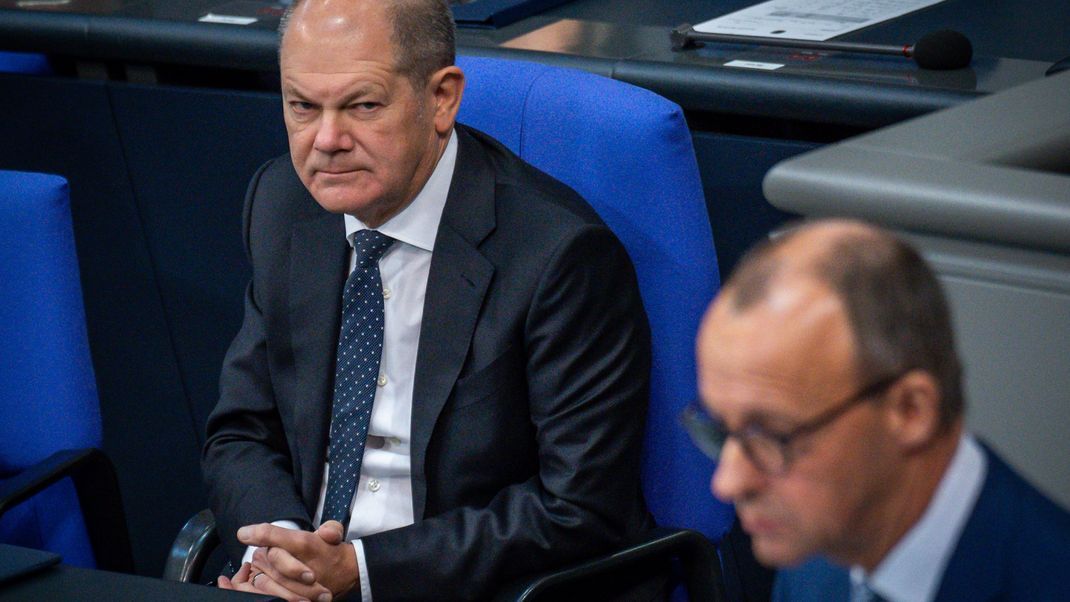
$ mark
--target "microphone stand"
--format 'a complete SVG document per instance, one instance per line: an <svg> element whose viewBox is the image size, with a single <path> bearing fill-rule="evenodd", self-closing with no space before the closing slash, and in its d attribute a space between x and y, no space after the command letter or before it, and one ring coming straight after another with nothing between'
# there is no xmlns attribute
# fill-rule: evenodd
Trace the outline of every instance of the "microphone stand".
<svg viewBox="0 0 1070 602"><path fill-rule="evenodd" d="M684 23L671 30L670 37L673 51L700 47L700 42L713 42L737 44L753 44L757 45L835 51L883 54L913 58L914 45L904 45L900 47L885 45L852 42L818 41L738 35L718 34L698 32L689 24Z"/></svg>

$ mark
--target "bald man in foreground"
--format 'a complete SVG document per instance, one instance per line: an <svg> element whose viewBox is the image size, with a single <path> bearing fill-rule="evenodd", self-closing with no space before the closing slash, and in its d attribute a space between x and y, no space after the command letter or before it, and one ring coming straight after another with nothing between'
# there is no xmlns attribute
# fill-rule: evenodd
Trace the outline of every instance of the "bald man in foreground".
<svg viewBox="0 0 1070 602"><path fill-rule="evenodd" d="M719 462L711 487L717 497L733 502L759 561L780 568L774 592L775 600L851 601L1070 600L1064 577L1070 566L1070 516L1023 480L990 449L964 429L961 375L947 303L933 274L914 249L882 230L854 221L825 221L803 226L757 248L746 257L705 316L698 342L699 385L703 406L685 412L685 423L698 444Z"/></svg>

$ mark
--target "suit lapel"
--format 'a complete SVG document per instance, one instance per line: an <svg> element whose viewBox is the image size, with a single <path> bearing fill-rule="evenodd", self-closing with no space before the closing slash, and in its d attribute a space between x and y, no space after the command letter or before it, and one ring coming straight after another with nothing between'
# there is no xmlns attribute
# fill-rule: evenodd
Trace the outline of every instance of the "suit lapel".
<svg viewBox="0 0 1070 602"><path fill-rule="evenodd" d="M296 224L292 230L290 272L290 304L291 340L298 386L296 390L307 396L294 409L299 465L302 469L301 494L311 514L316 508L326 454L329 424L333 397L332 383L340 321L342 293L347 273L349 248L345 240L344 222L342 216L320 211L316 217Z"/></svg>
<svg viewBox="0 0 1070 602"><path fill-rule="evenodd" d="M424 516L427 495L425 465L426 451L436 422L466 359L483 300L494 271L492 265L476 248L494 228L494 173L479 143L468 134L462 126L458 126L458 159L437 235L428 277L415 374L411 429L411 460L414 516L418 520Z"/></svg>

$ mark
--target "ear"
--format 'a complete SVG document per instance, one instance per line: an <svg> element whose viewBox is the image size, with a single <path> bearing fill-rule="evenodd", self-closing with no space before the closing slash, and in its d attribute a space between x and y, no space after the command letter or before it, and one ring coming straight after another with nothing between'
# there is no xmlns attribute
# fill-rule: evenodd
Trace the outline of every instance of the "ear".
<svg viewBox="0 0 1070 602"><path fill-rule="evenodd" d="M888 391L886 402L888 412L887 416L890 430L900 446L911 450L925 446L940 433L940 407L942 399L941 389L935 378L929 372L921 370L912 370L900 378Z"/></svg>
<svg viewBox="0 0 1070 602"><path fill-rule="evenodd" d="M432 95L435 128L439 135L444 136L448 134L455 122L462 97L465 83L465 77L462 71L456 66L448 66L431 75L428 85Z"/></svg>

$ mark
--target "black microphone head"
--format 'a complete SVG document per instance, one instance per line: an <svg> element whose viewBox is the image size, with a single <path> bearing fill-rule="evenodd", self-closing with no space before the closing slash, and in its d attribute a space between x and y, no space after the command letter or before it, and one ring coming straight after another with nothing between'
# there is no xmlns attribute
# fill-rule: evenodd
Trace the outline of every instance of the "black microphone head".
<svg viewBox="0 0 1070 602"><path fill-rule="evenodd" d="M924 35L917 41L913 48L913 57L919 66L926 69L943 70L959 69L969 65L972 58L972 44L962 33L951 30L939 30Z"/></svg>

